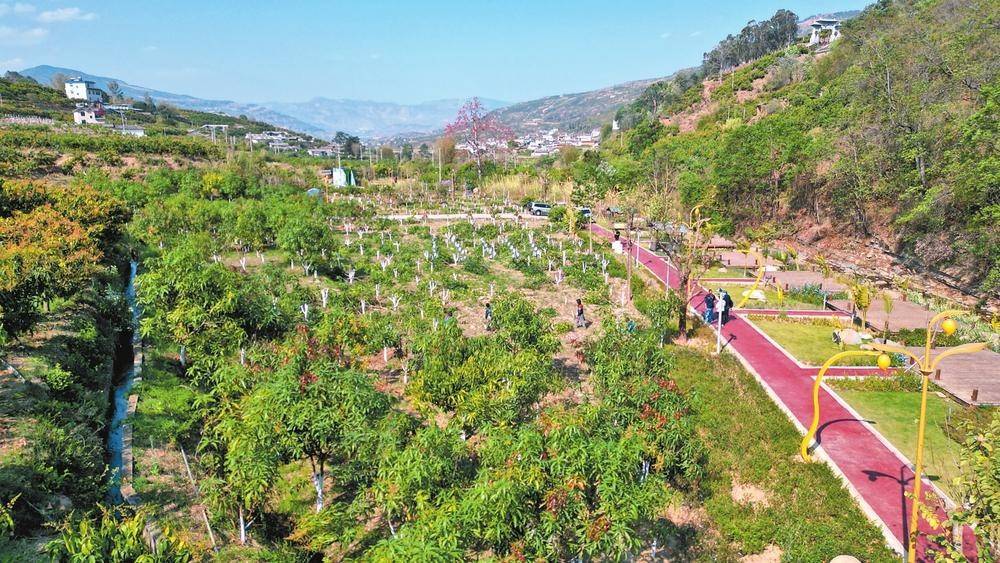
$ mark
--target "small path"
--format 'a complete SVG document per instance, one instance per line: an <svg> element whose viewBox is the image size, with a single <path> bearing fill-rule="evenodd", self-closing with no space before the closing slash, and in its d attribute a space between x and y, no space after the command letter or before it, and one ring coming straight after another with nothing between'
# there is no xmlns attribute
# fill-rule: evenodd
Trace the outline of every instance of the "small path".
<svg viewBox="0 0 1000 563"><path fill-rule="evenodd" d="M877 330L882 330L887 320L890 331L897 332L903 329L924 329L936 312L912 302L895 299L891 313L886 314L883 299L873 299L866 316L867 324ZM839 309L850 312L854 310L851 300L834 300L829 303Z"/></svg>
<svg viewBox="0 0 1000 563"><path fill-rule="evenodd" d="M527 213L516 213L505 212L493 215L486 213L405 213L381 215L378 218L396 221L404 220L433 221L446 221L470 219L479 220L503 219L534 220L548 220L548 216L543 215L538 216Z"/></svg>
<svg viewBox="0 0 1000 563"><path fill-rule="evenodd" d="M733 310L736 314L751 315L781 315L805 317L819 317L842 318L849 319L853 317L850 314L839 310L805 309L800 310L790 309L760 309L748 308L738 309Z"/></svg>
<svg viewBox="0 0 1000 563"><path fill-rule="evenodd" d="M785 286L785 289L796 288L800 288L806 285L815 285L825 291L837 293L848 290L845 285L833 279L824 277L822 273L809 271L797 270L799 271L781 271L772 273L769 277L777 284Z"/></svg>
<svg viewBox="0 0 1000 563"><path fill-rule="evenodd" d="M1000 354L988 349L974 354L965 354L944 358L939 366L940 378L934 378L934 382L960 402L967 405L983 405L1000 406ZM932 358L950 348L941 347L932 349ZM918 355L923 355L924 351L923 347L909 347L910 351Z"/></svg>
<svg viewBox="0 0 1000 563"><path fill-rule="evenodd" d="M881 528L889 546L900 553L904 553L907 540L910 503L906 496L911 489L914 476L910 461L829 388L824 385L820 394L821 417L815 457L826 460L845 483L867 516ZM742 317L750 311L736 311L722 330L725 348L734 354L760 382L765 390L803 434L813 419L812 388L818 368L800 366ZM669 279L671 286L677 287L677 273L664 260L645 248L636 245L634 252L639 261L661 280ZM970 529L965 529L962 534L964 551L975 561L975 540ZM926 494L932 492L942 499L948 498L929 481L924 480L925 503L936 502ZM610 239L612 233L597 225L591 225L591 231ZM698 288L698 292L689 302L701 308L703 289ZM923 534L918 543L918 560L927 546ZM921 520L921 533L940 533Z"/></svg>

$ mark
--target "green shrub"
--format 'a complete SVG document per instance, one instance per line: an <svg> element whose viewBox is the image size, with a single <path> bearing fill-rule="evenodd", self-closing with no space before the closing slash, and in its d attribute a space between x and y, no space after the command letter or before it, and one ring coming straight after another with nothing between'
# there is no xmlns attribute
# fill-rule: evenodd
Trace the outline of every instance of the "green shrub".
<svg viewBox="0 0 1000 563"><path fill-rule="evenodd" d="M56 364L48 369L42 374L42 378L51 390L57 393L65 392L74 384L74 376L69 372L63 369L60 364Z"/></svg>
<svg viewBox="0 0 1000 563"><path fill-rule="evenodd" d="M829 385L836 389L860 391L890 391L919 392L922 387L921 376L908 371L899 370L892 377L874 376L859 378L831 378L825 380Z"/></svg>
<svg viewBox="0 0 1000 563"><path fill-rule="evenodd" d="M549 221L553 224L560 225L560 227L565 220L565 218L567 211L567 207L560 205L552 207L548 216Z"/></svg>
<svg viewBox="0 0 1000 563"><path fill-rule="evenodd" d="M166 528L157 540L155 550L149 550L144 534L146 523L151 515L149 510L141 509L137 511L126 507L120 507L113 511L109 508L99 507L99 513L92 519L88 517L68 520L61 525L58 538L46 544L45 550L54 562L100 561L110 563L128 563L136 561L155 561L167 563L186 563L192 560L192 554L188 547Z"/></svg>

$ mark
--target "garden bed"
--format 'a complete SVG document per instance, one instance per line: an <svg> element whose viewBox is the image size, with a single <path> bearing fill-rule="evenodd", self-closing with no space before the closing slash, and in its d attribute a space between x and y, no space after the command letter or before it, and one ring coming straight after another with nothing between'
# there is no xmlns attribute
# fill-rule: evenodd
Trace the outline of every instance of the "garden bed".
<svg viewBox="0 0 1000 563"><path fill-rule="evenodd" d="M762 282L756 289L764 294L765 301L750 299L741 307L747 309L811 310L824 310L821 296L818 301L812 300L808 301L797 297L795 292L784 292L780 295L776 288ZM752 283L714 283L710 282L702 285L708 289L716 292L721 288L726 290L731 296L735 304L739 305L743 297L743 292L751 290Z"/></svg>
<svg viewBox="0 0 1000 563"><path fill-rule="evenodd" d="M833 317L823 318L804 318L770 317L755 315L747 319L788 353L802 364L819 366L826 362L830 357L839 352L847 350L861 350L860 346L839 345L833 341L833 332L841 328L851 328L850 321L846 319L842 321ZM856 357L843 359L837 365L866 366L875 366L875 357Z"/></svg>

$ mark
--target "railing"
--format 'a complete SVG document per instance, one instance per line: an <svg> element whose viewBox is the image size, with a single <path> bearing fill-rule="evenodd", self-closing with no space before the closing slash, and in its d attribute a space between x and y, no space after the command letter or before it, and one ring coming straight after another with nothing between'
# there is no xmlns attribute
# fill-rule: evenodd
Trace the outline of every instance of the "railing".
<svg viewBox="0 0 1000 563"><path fill-rule="evenodd" d="M0 114L0 123L14 124L19 125L50 125L55 123L54 119L36 116L11 114Z"/></svg>

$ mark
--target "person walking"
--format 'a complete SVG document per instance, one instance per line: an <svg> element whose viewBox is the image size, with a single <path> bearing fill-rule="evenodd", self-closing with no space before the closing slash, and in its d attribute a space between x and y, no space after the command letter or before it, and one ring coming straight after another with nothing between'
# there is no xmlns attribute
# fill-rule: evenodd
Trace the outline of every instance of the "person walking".
<svg viewBox="0 0 1000 563"><path fill-rule="evenodd" d="M715 320L718 320L720 324L725 322L726 318L724 314L726 310L726 291L719 287L719 296L715 298Z"/></svg>
<svg viewBox="0 0 1000 563"><path fill-rule="evenodd" d="M730 316L730 311L733 307L734 303L731 297L727 292L723 291L723 297L724 305L722 322L725 324L729 322Z"/></svg>
<svg viewBox="0 0 1000 563"><path fill-rule="evenodd" d="M586 320L584 315L584 311L582 303L582 300L578 298L576 301L576 306L577 306L575 323L577 328L586 328Z"/></svg>
<svg viewBox="0 0 1000 563"><path fill-rule="evenodd" d="M714 310L716 303L716 297L710 290L705 296L704 301L705 309L703 315L703 319L706 324L711 324L714 319Z"/></svg>
<svg viewBox="0 0 1000 563"><path fill-rule="evenodd" d="M484 318L485 327L487 331L492 330L492 319L493 315L491 303L488 301L485 307Z"/></svg>

